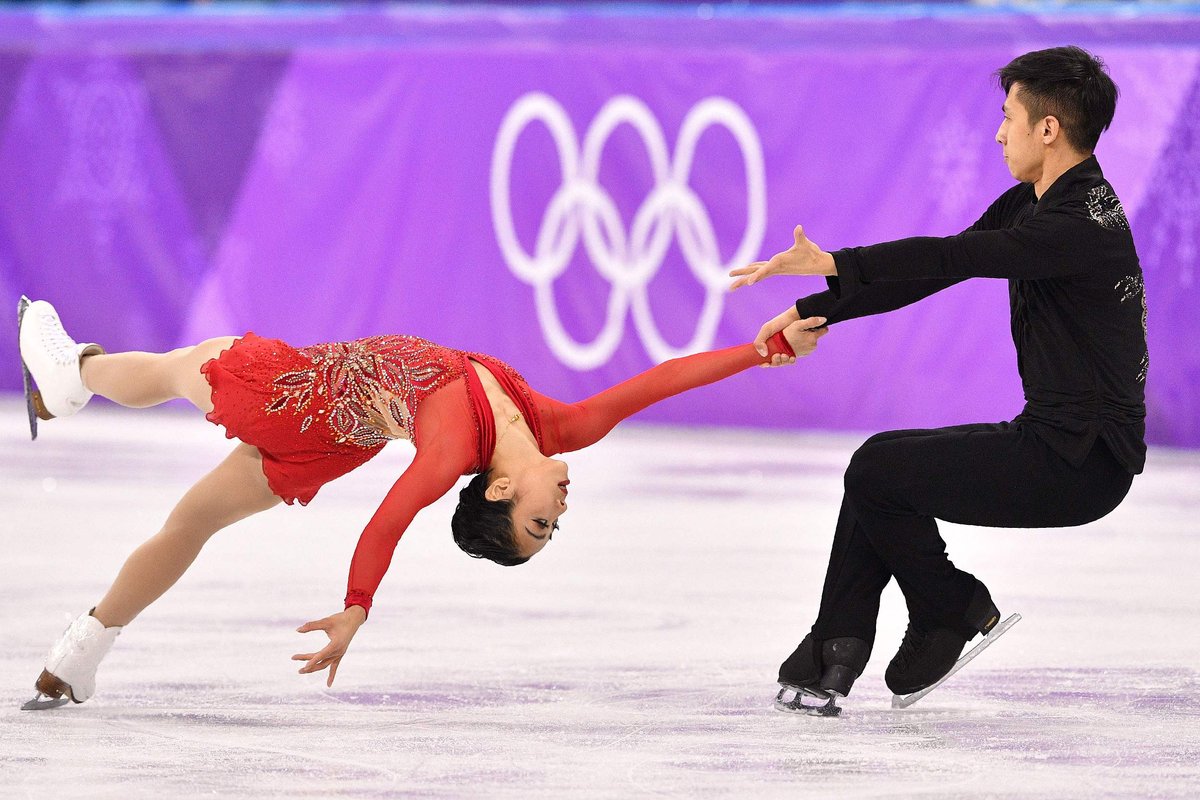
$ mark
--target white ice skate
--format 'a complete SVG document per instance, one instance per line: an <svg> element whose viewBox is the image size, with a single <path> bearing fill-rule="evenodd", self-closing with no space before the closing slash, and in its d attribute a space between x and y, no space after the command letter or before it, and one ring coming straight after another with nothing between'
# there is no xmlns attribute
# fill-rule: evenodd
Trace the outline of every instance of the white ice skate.
<svg viewBox="0 0 1200 800"><path fill-rule="evenodd" d="M94 695L96 670L122 629L120 626L106 627L89 612L74 620L50 650L43 670L34 685L39 694L23 705L21 710L40 710L64 705L68 699L76 703L82 703Z"/></svg>
<svg viewBox="0 0 1200 800"><path fill-rule="evenodd" d="M84 385L80 373L80 363L83 356L105 353L104 349L95 343L76 343L64 330L54 307L47 301L31 301L22 295L18 304L19 345L32 438L37 439L37 418L45 420L73 415L83 408L93 395Z"/></svg>

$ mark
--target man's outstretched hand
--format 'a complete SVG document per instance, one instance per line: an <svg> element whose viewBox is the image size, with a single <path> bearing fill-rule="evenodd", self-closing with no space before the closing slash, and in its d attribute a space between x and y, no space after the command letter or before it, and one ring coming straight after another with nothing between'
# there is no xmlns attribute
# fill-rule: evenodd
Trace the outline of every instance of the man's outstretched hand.
<svg viewBox="0 0 1200 800"><path fill-rule="evenodd" d="M792 247L775 255L767 261L759 261L730 271L729 276L737 279L730 285L730 290L752 285L772 275L818 275L831 276L836 275L836 268L832 255L823 251L814 243L805 236L802 226L797 225L794 231L794 243Z"/></svg>

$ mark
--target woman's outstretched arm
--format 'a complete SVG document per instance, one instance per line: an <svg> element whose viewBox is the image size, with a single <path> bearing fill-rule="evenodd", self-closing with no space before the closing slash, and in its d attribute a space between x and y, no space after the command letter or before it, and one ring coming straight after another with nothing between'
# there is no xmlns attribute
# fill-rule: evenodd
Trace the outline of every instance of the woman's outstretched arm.
<svg viewBox="0 0 1200 800"><path fill-rule="evenodd" d="M351 564L345 601L346 607L357 605L369 612L374 594L389 566L396 546L418 512L451 491L467 467L456 452L447 452L445 447L431 446L418 450L414 460L392 487L361 534Z"/></svg>
<svg viewBox="0 0 1200 800"><path fill-rule="evenodd" d="M601 439L623 419L668 397L727 378L753 366L767 366L805 355L812 351L825 329L808 330L824 324L824 319L801 320L791 332L791 342L781 333L770 338L766 355L760 354L752 343L669 360L578 403L566 404L544 398L552 412L548 421L553 428L558 452L567 452L584 448Z"/></svg>
<svg viewBox="0 0 1200 800"><path fill-rule="evenodd" d="M293 655L293 660L306 662L299 672L307 673L330 669L327 685L332 685L338 666L358 628L365 622L374 594L388 569L396 546L418 512L450 491L470 463L464 463L464 450L460 447L447 446L447 436L436 446L419 449L413 461L389 491L361 535L351 563L344 611L305 624L298 629L302 633L321 630L329 636L329 643L319 651Z"/></svg>

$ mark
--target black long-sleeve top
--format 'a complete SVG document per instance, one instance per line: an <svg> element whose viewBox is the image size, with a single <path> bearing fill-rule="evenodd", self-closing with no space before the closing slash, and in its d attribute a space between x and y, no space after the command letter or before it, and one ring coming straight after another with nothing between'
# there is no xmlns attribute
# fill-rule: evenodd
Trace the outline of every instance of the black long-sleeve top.
<svg viewBox="0 0 1200 800"><path fill-rule="evenodd" d="M829 324L901 308L969 277L1008 278L1012 332L1026 404L1017 421L1033 430L1072 465L1081 465L1099 435L1130 473L1141 473L1145 459L1144 385L1147 373L1146 308L1143 277L1124 210L1093 155L1063 174L1037 199L1032 184L1018 184L1001 195L975 224L959 235L944 238L918 237L833 252L838 275L828 279L829 290L796 301L800 317L824 316Z"/></svg>

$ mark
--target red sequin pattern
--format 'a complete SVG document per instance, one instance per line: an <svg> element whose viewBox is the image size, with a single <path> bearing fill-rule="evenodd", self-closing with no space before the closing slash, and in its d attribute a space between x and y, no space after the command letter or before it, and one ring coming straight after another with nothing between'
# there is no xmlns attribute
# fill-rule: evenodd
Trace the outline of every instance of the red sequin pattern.
<svg viewBox="0 0 1200 800"><path fill-rule="evenodd" d="M336 441L366 448L377 447L392 439L406 437L416 444L415 414L421 399L463 375L464 361L459 353L421 338L399 335L369 337L349 342L326 343L299 348L298 352L312 367L287 372L276 377L272 384L273 391L265 410L270 414L289 412L298 417L299 432L304 433L313 425L328 425Z"/></svg>

